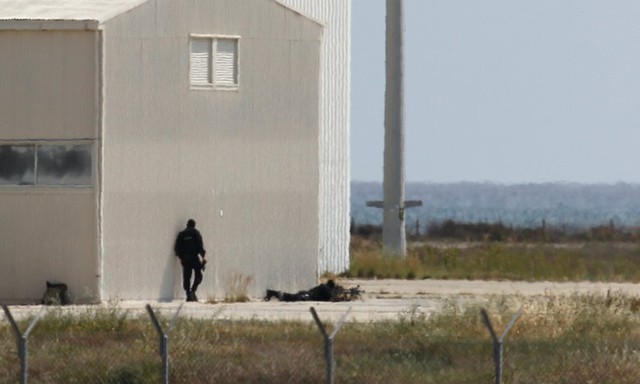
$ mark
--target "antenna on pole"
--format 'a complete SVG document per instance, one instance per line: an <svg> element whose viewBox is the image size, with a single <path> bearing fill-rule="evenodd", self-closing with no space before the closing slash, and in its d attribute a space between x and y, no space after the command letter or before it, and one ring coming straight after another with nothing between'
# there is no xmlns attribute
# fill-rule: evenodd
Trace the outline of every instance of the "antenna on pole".
<svg viewBox="0 0 640 384"><path fill-rule="evenodd" d="M385 102L385 137L383 186L384 196L383 201L368 201L366 206L383 208L383 240L385 252L400 256L406 256L405 209L422 205L422 201L405 201L404 144L404 50L404 35L403 0L386 0L386 79Z"/></svg>

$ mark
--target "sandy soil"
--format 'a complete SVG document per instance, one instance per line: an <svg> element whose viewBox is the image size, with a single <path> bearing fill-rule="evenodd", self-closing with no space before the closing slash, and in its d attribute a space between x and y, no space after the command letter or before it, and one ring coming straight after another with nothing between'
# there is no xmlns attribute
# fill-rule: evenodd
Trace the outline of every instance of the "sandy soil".
<svg viewBox="0 0 640 384"><path fill-rule="evenodd" d="M482 303L497 295L526 298L531 297L543 297L547 295L568 295L578 293L604 294L608 291L624 293L630 295L640 295L640 284L576 282L567 283L547 282L514 282L449 280L339 280L339 284L345 287L354 287L359 285L364 292L361 300L335 303L311 302L284 303L273 300L268 302L257 300L246 303L217 304L199 303L185 303L181 301L165 302L122 301L117 305L133 314L146 314L145 305L150 303L154 310L170 317L180 308L180 316L194 317L222 321L237 319L294 320L313 321L309 308L314 307L321 320L337 322L349 311L346 321L364 322L386 320L396 320L412 311L427 314L439 311L443 304L453 302L459 305L471 303ZM36 314L41 310L41 306L11 306L11 312L16 319ZM62 310L84 313L88 310L106 307L114 304L104 304L99 306L65 306Z"/></svg>

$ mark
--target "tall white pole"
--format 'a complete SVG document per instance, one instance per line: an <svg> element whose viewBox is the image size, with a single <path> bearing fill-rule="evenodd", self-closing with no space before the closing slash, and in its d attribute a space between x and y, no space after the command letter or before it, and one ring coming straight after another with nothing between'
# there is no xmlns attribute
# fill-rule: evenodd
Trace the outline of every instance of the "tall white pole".
<svg viewBox="0 0 640 384"><path fill-rule="evenodd" d="M367 201L367 207L383 208L383 244L385 253L402 257L406 256L405 210L408 208L422 206L422 201L418 200L405 201L404 142L405 137L404 122L404 38L403 0L386 0L386 80L385 103L385 120L384 124L385 132L384 161L383 190L384 196L383 201Z"/></svg>
<svg viewBox="0 0 640 384"><path fill-rule="evenodd" d="M406 241L404 207L405 192L404 187L405 180L404 165L404 119L404 46L403 35L404 31L403 0L386 0L386 80L385 103L385 135L383 188L384 194L383 239L385 251L401 256L406 256Z"/></svg>

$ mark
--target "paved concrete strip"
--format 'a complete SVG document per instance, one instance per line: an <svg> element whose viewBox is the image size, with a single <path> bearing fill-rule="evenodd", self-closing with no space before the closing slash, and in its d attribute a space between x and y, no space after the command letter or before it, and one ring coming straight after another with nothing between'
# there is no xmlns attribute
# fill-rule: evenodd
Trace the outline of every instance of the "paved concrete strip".
<svg viewBox="0 0 640 384"><path fill-rule="evenodd" d="M338 283L346 287L354 287L359 285L364 292L362 300L335 303L319 302L304 302L286 303L273 300L268 302L257 300L245 303L185 303L180 316L207 319L214 321L239 320L263 320L267 321L296 320L314 322L309 308L314 307L322 321L337 322L348 309L353 307L347 321L358 322L397 320L414 312L427 314L437 312L446 301L462 304L473 302L477 303L482 302L495 295L526 296L585 294L604 294L608 291L640 296L640 284L576 282L561 283L553 282L530 282L447 280L339 280ZM128 311L133 316L146 316L145 305L149 303L157 312L171 318L182 302L177 300L170 302L124 301L112 304L52 307L47 310L85 314L93 310L116 308ZM10 306L13 316L18 320L34 315L40 310L40 306Z"/></svg>
<svg viewBox="0 0 640 384"><path fill-rule="evenodd" d="M590 293L606 293L609 289L613 292L623 292L629 294L640 294L640 284L627 283L573 282L524 282L502 281L454 280L347 280L345 285L352 286L360 285L369 295L379 294L377 296L398 295L405 297L409 295L480 295L513 294L528 296L532 295L557 294Z"/></svg>

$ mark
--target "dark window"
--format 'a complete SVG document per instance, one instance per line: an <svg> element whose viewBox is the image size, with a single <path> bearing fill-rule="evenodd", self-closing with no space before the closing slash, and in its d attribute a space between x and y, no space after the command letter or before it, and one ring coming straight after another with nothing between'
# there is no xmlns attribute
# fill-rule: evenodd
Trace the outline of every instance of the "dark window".
<svg viewBox="0 0 640 384"><path fill-rule="evenodd" d="M33 185L35 182L35 164L34 160L35 154L35 145L0 145L0 185Z"/></svg>
<svg viewBox="0 0 640 384"><path fill-rule="evenodd" d="M37 185L67 185L86 186L91 185L92 168L91 153L91 145L39 145L37 151Z"/></svg>
<svg viewBox="0 0 640 384"><path fill-rule="evenodd" d="M73 186L92 186L92 144L11 144L9 145L0 145L0 185Z"/></svg>

